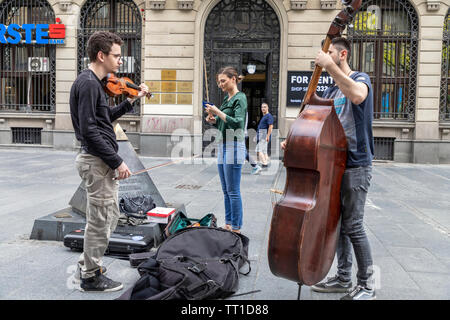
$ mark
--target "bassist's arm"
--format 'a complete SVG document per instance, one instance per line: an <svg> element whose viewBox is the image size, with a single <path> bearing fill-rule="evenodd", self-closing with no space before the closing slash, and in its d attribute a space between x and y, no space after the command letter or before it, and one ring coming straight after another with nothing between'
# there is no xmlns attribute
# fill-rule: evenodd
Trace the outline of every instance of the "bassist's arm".
<svg viewBox="0 0 450 320"><path fill-rule="evenodd" d="M360 82L356 82L347 75L333 62L333 63L326 67L327 72L331 75L337 85L344 95L346 97L351 100L353 104L358 105L362 103L366 98L368 94L368 89L365 84Z"/></svg>

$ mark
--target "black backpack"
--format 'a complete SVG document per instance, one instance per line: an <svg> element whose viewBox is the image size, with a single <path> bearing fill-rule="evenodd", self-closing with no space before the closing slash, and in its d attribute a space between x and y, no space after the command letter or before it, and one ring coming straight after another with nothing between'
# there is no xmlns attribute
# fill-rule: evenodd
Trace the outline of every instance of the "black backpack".
<svg viewBox="0 0 450 320"><path fill-rule="evenodd" d="M141 277L134 285L120 296L118 300L161 300L182 299L195 300L224 298L230 296L238 290L239 271L244 264L248 262L248 271L242 274L247 275L250 271L250 263L248 259L248 250L249 240L246 236L223 229L211 227L198 227L181 230L168 238L162 243L155 255L138 266L138 271Z"/></svg>

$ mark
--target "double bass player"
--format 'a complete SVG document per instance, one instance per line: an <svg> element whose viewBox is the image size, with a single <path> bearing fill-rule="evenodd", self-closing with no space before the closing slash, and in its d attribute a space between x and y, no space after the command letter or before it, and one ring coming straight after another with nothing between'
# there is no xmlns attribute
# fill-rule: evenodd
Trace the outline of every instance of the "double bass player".
<svg viewBox="0 0 450 320"><path fill-rule="evenodd" d="M373 263L369 242L363 226L364 207L372 175L372 162L374 151L372 130L373 108L373 93L369 76L365 73L351 70L348 60L351 55L351 47L347 39L339 37L333 39L327 53L320 51L316 58L315 63L324 68L334 80L336 85L325 91L323 98L334 99L334 107L344 130L348 146L346 167L344 173L341 186L341 225L336 252L338 263L337 274L323 282L312 286L312 290L317 292L340 293L347 293L341 300L374 300L376 296L372 283L373 271L372 267ZM352 289L351 275L352 261L352 246L355 253L358 268L357 277L357 285ZM282 143L283 150L286 144Z"/></svg>

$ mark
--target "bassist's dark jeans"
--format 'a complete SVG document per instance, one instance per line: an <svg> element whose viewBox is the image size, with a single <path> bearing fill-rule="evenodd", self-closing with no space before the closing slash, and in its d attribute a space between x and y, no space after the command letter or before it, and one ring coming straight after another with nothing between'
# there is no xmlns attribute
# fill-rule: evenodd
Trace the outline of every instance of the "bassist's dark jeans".
<svg viewBox="0 0 450 320"><path fill-rule="evenodd" d="M373 262L369 242L363 226L364 208L371 179L372 167L368 167L348 168L345 170L341 187L341 229L337 247L338 273L340 280L346 282L351 280L352 258L352 245L354 251L358 267L357 278L358 284L365 287L372 288L371 277L373 272L372 267Z"/></svg>

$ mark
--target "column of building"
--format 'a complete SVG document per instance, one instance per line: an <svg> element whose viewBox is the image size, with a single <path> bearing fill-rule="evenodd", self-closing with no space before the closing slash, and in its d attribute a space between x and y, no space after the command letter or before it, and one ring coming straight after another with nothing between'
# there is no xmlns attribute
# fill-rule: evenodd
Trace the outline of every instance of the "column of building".
<svg viewBox="0 0 450 320"><path fill-rule="evenodd" d="M182 143L184 139L191 139L191 135L194 131L194 122L201 120L194 102L194 46L196 11L194 1L184 1L169 0L165 1L148 1L146 5L145 20L145 44L144 77L153 95L151 99L146 99L142 111L141 138L140 153L144 155L163 156L172 156L172 150L177 143Z"/></svg>
<svg viewBox="0 0 450 320"><path fill-rule="evenodd" d="M439 104L441 72L442 48L442 41L444 18L447 11L447 7L440 4L440 1L420 1L416 0L417 8L420 18L420 34L418 68L418 80L415 135L413 146L413 157L412 161L415 163L439 163L445 145L442 144L439 126Z"/></svg>
<svg viewBox="0 0 450 320"><path fill-rule="evenodd" d="M62 23L66 26L66 36L64 45L58 45L56 49L56 110L53 134L53 146L57 149L72 149L77 147L78 143L73 133L73 128L70 113L69 98L71 85L77 76L77 32L79 17L79 13L82 1L54 1L53 7L56 17L60 18Z"/></svg>

